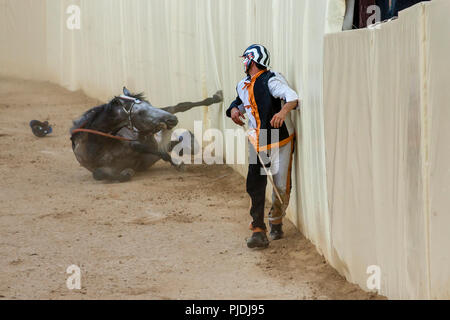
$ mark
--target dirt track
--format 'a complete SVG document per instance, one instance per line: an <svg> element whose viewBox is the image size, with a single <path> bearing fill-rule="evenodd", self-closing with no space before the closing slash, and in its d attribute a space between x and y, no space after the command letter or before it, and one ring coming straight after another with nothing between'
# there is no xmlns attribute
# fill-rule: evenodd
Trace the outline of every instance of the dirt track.
<svg viewBox="0 0 450 320"><path fill-rule="evenodd" d="M227 166L189 166L185 172L178 172L161 161L149 171L134 178L132 182L121 184L110 184L94 181L88 171L78 165L72 152L68 132L72 120L98 102L80 93L72 93L51 84L0 78L0 298L7 299L276 299L371 299L380 297L364 292L354 285L348 283L327 264L314 248L290 223L286 223L286 239L271 243L269 250L251 251L245 247L245 238L249 236L248 199L243 178ZM53 135L40 139L33 136L27 123L32 119L47 120L53 125ZM66 268L73 264L79 265L82 273L82 290L69 291L66 286Z"/></svg>

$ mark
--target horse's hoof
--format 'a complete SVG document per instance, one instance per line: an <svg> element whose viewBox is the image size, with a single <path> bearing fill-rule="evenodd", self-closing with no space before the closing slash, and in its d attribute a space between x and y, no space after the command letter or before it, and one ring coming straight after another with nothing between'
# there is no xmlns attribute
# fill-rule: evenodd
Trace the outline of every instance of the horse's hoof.
<svg viewBox="0 0 450 320"><path fill-rule="evenodd" d="M181 172L185 172L186 170L186 166L183 162L181 163L180 164L175 166L176 170Z"/></svg>
<svg viewBox="0 0 450 320"><path fill-rule="evenodd" d="M130 181L133 176L135 175L135 171L132 169L124 169L120 174L119 182L126 182Z"/></svg>
<svg viewBox="0 0 450 320"><path fill-rule="evenodd" d="M216 103L224 101L223 100L223 91L221 90L217 91L213 96L213 98L216 102Z"/></svg>

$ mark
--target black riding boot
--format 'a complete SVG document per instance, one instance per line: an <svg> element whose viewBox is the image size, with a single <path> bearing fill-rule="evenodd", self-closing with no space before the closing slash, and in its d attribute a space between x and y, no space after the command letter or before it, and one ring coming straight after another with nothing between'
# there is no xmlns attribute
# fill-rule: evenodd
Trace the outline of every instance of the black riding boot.
<svg viewBox="0 0 450 320"><path fill-rule="evenodd" d="M267 237L265 232L253 232L252 237L247 240L247 244L248 248L267 248L269 245L269 241Z"/></svg>

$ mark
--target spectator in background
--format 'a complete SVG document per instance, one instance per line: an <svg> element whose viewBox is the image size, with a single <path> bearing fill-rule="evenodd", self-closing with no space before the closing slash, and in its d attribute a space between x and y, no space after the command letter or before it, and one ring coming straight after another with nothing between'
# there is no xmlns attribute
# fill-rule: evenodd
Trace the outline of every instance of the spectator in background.
<svg viewBox="0 0 450 320"><path fill-rule="evenodd" d="M344 21L343 30L347 30L351 29L350 25L353 20L353 29L364 28L378 21L373 19L375 13L371 6L379 6L381 16L377 17L380 21L384 21L396 16L398 16L398 12L423 1L431 1L429 0L346 0L346 14Z"/></svg>
<svg viewBox="0 0 450 320"><path fill-rule="evenodd" d="M393 4L392 16L398 16L398 12L403 10L420 2L429 1L431 0L392 0Z"/></svg>
<svg viewBox="0 0 450 320"><path fill-rule="evenodd" d="M373 14L369 7L372 6L376 5L376 0L356 0L355 11L356 12L357 10L357 13L355 13L355 19L357 19L354 24L356 28L366 28L368 24L369 23L367 23L369 19Z"/></svg>
<svg viewBox="0 0 450 320"><path fill-rule="evenodd" d="M343 26L342 30L344 31L353 29L354 25L354 20L355 20L354 16L355 12L355 0L346 0L346 10L344 18Z"/></svg>
<svg viewBox="0 0 450 320"><path fill-rule="evenodd" d="M354 7L354 18L353 27L357 29L358 28L364 28L373 23L386 20L392 17L389 14L391 7L391 0L355 0L351 1L347 0L346 3L349 8L353 5ZM372 19L375 13L374 6L379 6L381 16L377 17L378 21Z"/></svg>
<svg viewBox="0 0 450 320"><path fill-rule="evenodd" d="M376 5L380 8L381 14L381 21L384 21L389 19L393 17L390 15L391 3L392 0L377 0L376 3Z"/></svg>
<svg viewBox="0 0 450 320"><path fill-rule="evenodd" d="M390 0L390 3L389 16L392 17L396 16L396 14L394 14L396 4L397 0Z"/></svg>

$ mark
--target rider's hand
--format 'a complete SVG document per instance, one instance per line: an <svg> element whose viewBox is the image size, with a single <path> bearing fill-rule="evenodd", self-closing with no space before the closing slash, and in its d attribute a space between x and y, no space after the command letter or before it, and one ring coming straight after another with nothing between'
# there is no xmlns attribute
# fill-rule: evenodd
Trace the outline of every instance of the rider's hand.
<svg viewBox="0 0 450 320"><path fill-rule="evenodd" d="M237 125L244 126L244 122L241 120L245 119L244 115L241 112L237 107L236 107L231 110L231 117L232 119Z"/></svg>
<svg viewBox="0 0 450 320"><path fill-rule="evenodd" d="M286 116L286 114L282 109L280 112L274 115L270 123L273 128L280 128L283 124L285 120Z"/></svg>

